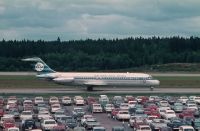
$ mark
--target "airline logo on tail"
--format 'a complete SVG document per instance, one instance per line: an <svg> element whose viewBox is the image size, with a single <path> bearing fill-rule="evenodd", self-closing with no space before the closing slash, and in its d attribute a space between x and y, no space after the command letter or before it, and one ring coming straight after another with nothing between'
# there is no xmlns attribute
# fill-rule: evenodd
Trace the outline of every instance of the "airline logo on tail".
<svg viewBox="0 0 200 131"><path fill-rule="evenodd" d="M39 62L37 64L36 62L35 69L36 71L40 72L44 70L44 64L43 64Z"/></svg>

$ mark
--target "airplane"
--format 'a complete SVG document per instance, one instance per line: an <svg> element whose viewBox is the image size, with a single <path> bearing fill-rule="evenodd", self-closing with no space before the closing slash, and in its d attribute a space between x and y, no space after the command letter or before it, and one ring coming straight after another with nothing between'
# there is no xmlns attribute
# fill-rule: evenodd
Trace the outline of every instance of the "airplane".
<svg viewBox="0 0 200 131"><path fill-rule="evenodd" d="M34 68L38 73L36 77L45 79L53 81L56 83L71 86L82 86L87 87L87 91L92 91L94 86L95 87L103 86L107 86L118 87L116 86L125 87L149 87L152 92L154 88L155 87L160 85L160 81L153 78L151 75L143 73L128 73L130 72L124 73L114 73L94 72L90 72L92 73L86 72L57 72L50 68L41 58L37 57L32 57L34 58L26 58L21 60L23 61L34 62Z"/></svg>

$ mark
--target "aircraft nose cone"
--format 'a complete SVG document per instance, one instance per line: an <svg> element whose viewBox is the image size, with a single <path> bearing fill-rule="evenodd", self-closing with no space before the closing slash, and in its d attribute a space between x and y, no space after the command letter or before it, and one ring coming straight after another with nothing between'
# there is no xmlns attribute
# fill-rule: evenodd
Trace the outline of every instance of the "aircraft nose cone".
<svg viewBox="0 0 200 131"><path fill-rule="evenodd" d="M160 81L159 80L155 80L155 85L160 85Z"/></svg>

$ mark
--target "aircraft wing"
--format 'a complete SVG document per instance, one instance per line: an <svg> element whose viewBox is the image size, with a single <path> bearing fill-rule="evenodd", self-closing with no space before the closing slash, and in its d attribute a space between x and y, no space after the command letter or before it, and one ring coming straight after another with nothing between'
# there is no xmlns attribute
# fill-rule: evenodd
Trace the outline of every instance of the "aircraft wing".
<svg viewBox="0 0 200 131"><path fill-rule="evenodd" d="M84 85L89 86L106 86L108 84L103 81L98 80L96 81L86 81L84 84Z"/></svg>

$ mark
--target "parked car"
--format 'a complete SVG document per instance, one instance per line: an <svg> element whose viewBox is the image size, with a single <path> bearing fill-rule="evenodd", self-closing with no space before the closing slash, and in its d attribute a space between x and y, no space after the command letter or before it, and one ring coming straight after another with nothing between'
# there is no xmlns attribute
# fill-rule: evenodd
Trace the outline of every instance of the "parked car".
<svg viewBox="0 0 200 131"><path fill-rule="evenodd" d="M187 125L187 123L181 119L173 119L175 120L171 120L168 124L167 122L167 126L171 127L174 131L175 130L179 129L180 126Z"/></svg>
<svg viewBox="0 0 200 131"><path fill-rule="evenodd" d="M81 118L85 113L84 109L80 107L75 107L73 111L72 112L74 118L78 120L82 119Z"/></svg>
<svg viewBox="0 0 200 131"><path fill-rule="evenodd" d="M100 126L100 124L96 119L92 118L91 119L87 119L85 122L84 127L88 130L90 130L94 128L92 127L99 126Z"/></svg>
<svg viewBox="0 0 200 131"><path fill-rule="evenodd" d="M85 103L85 102L82 96L75 96L74 99L74 104L77 105L84 105Z"/></svg>
<svg viewBox="0 0 200 131"><path fill-rule="evenodd" d="M193 123L191 124L194 129L198 131L199 129L200 131L200 119L193 119L195 120L191 122Z"/></svg>
<svg viewBox="0 0 200 131"><path fill-rule="evenodd" d="M102 113L103 111L101 104L92 104L91 111L93 113Z"/></svg>
<svg viewBox="0 0 200 131"><path fill-rule="evenodd" d="M84 127L75 127L73 131L86 131Z"/></svg>
<svg viewBox="0 0 200 131"><path fill-rule="evenodd" d="M63 117L59 117L57 120L58 124L66 125L64 126L67 128L72 128L72 129L77 126L77 122L74 118L73 116L61 116Z"/></svg>
<svg viewBox="0 0 200 131"><path fill-rule="evenodd" d="M106 131L106 128L102 126L96 126L98 127L93 127L93 130L91 131Z"/></svg>
<svg viewBox="0 0 200 131"><path fill-rule="evenodd" d="M23 120L21 121L28 119L33 119L33 112L31 111L23 111L20 115L20 120Z"/></svg>
<svg viewBox="0 0 200 131"><path fill-rule="evenodd" d="M125 131L125 128L122 126L114 126L113 128L112 126L112 131Z"/></svg>
<svg viewBox="0 0 200 131"><path fill-rule="evenodd" d="M72 103L71 97L67 96L63 96L61 101L63 105L71 105Z"/></svg>
<svg viewBox="0 0 200 131"><path fill-rule="evenodd" d="M106 104L104 108L104 111L108 113L109 113L115 108L113 104Z"/></svg>
<svg viewBox="0 0 200 131"><path fill-rule="evenodd" d="M54 129L52 128L58 125L56 121L53 119L44 119L42 120L41 121L41 127L43 131Z"/></svg>
<svg viewBox="0 0 200 131"><path fill-rule="evenodd" d="M40 96L36 97L34 99L34 104L37 105L40 103L44 103L44 98Z"/></svg>
<svg viewBox="0 0 200 131"><path fill-rule="evenodd" d="M179 129L179 131L194 131L194 128L191 126L180 126Z"/></svg>
<svg viewBox="0 0 200 131"><path fill-rule="evenodd" d="M129 120L130 119L130 115L128 111L122 110L123 111L119 111L116 115L116 119L119 120Z"/></svg>
<svg viewBox="0 0 200 131"><path fill-rule="evenodd" d="M154 130L158 130L163 127L167 127L167 124L164 119L153 119L151 123L150 124L151 129Z"/></svg>
<svg viewBox="0 0 200 131"><path fill-rule="evenodd" d="M35 120L31 119L27 119L27 120L22 121L22 131L30 130L33 129L37 129L36 123Z"/></svg>
<svg viewBox="0 0 200 131"><path fill-rule="evenodd" d="M86 120L89 118L89 119L94 118L92 115L90 115L86 114L88 115L83 115L83 117L81 119L81 123L79 123L83 126L84 125Z"/></svg>

